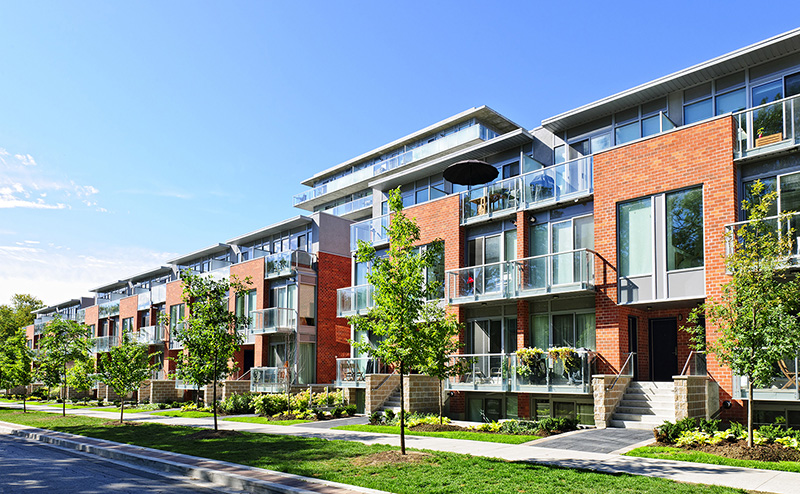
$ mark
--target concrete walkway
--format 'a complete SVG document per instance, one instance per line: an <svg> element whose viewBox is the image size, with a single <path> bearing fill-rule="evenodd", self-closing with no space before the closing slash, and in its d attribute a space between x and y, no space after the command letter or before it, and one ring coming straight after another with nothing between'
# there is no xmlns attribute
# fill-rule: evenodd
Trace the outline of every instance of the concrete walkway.
<svg viewBox="0 0 800 494"><path fill-rule="evenodd" d="M796 494L800 485L800 473L794 473L655 459L622 456L618 454L582 451L549 447L547 443L555 440L543 440L540 447L539 441L519 445L406 435L406 447L497 458L512 461L524 461L561 467L583 469L608 473L622 473L658 477L682 482L711 484L756 491L786 494ZM323 429L304 425L286 426L219 421L220 428L248 432L337 440L357 441L366 444L383 444L399 446L399 435ZM204 428L213 427L213 418L183 418L156 416L145 414L130 414L129 420ZM117 418L119 414L85 410L67 410L68 413L107 418ZM38 406L34 408L60 413L59 409Z"/></svg>
<svg viewBox="0 0 800 494"><path fill-rule="evenodd" d="M654 441L653 431L618 428L608 428L606 429L586 429L550 436L527 444L539 447L597 453L622 454L635 448L649 444Z"/></svg>

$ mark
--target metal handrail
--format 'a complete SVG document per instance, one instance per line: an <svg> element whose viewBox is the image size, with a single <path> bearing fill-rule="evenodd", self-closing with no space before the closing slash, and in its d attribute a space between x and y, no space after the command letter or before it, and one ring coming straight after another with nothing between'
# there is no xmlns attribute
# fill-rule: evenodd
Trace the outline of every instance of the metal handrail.
<svg viewBox="0 0 800 494"><path fill-rule="evenodd" d="M688 368L690 364L690 362L693 356L697 354L705 354L705 351L699 351L691 350L689 354L686 361L680 374L681 376L685 375Z"/></svg>
<svg viewBox="0 0 800 494"><path fill-rule="evenodd" d="M245 376L248 376L251 372L252 368L251 368L236 379L237 381L244 380Z"/></svg>
<svg viewBox="0 0 800 494"><path fill-rule="evenodd" d="M611 385L606 388L606 392L612 390L615 386L628 364L637 353L635 352L629 352L628 357L623 365L620 369Z"/></svg>

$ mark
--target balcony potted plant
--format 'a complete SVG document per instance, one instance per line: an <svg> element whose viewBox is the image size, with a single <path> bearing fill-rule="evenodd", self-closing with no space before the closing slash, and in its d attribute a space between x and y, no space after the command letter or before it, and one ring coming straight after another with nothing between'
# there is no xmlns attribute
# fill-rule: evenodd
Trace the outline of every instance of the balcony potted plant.
<svg viewBox="0 0 800 494"><path fill-rule="evenodd" d="M547 370L546 357L544 350L534 347L533 348L525 347L516 351L517 359L517 374L532 383L542 382L540 381L546 377Z"/></svg>
<svg viewBox="0 0 800 494"><path fill-rule="evenodd" d="M568 347L555 347L548 350L551 356L562 362L563 368L564 370L563 375L568 379L571 385L576 380L580 380L581 359L578 353L574 348Z"/></svg>

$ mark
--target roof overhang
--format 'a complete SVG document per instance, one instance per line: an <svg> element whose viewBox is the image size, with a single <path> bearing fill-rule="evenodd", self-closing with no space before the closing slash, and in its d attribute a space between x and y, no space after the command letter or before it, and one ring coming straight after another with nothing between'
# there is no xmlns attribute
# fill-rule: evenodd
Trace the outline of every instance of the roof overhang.
<svg viewBox="0 0 800 494"><path fill-rule="evenodd" d="M217 254L223 252L231 248L229 245L223 243L219 243L184 255L166 261L170 264L180 265L185 264L197 258Z"/></svg>
<svg viewBox="0 0 800 494"><path fill-rule="evenodd" d="M662 97L670 93L712 80L768 61L800 51L800 28L788 32L731 52L721 56L591 103L543 120L542 126L553 132L559 132L612 114L618 111Z"/></svg>
<svg viewBox="0 0 800 494"><path fill-rule="evenodd" d="M133 283L136 283L163 276L169 274L173 272L173 267L169 266L161 266L156 268L145 271L132 276L128 280Z"/></svg>
<svg viewBox="0 0 800 494"><path fill-rule="evenodd" d="M63 308L70 307L76 305L81 305L81 299L72 299L67 301L66 301L50 306L39 309L32 311L33 314L45 314L53 312Z"/></svg>
<svg viewBox="0 0 800 494"><path fill-rule="evenodd" d="M307 225L313 221L309 216L299 215L254 231L231 239L225 242L228 244L235 245L241 245L261 238L267 235Z"/></svg>
<svg viewBox="0 0 800 494"><path fill-rule="evenodd" d="M523 129L517 129L487 141L483 141L474 145L446 155L440 158L425 162L396 173L387 174L369 183L370 187L383 191L402 185L411 181L427 177L433 174L442 172L450 165L459 161L470 159L482 159L505 150L532 142L534 138L529 132Z"/></svg>
<svg viewBox="0 0 800 494"><path fill-rule="evenodd" d="M441 121L356 157L320 172L301 182L304 185L311 187L318 180L361 162L376 158L395 148L412 143L427 135L452 126L469 119L475 118L488 125L501 134L518 129L522 127L485 105L480 107L470 109Z"/></svg>
<svg viewBox="0 0 800 494"><path fill-rule="evenodd" d="M128 287L128 280L118 280L89 290L90 292L99 293L105 293L113 291L118 289Z"/></svg>

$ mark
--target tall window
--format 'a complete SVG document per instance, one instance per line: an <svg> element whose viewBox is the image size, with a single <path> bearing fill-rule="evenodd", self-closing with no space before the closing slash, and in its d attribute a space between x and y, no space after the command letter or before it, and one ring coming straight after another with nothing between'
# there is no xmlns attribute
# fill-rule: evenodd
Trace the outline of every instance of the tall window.
<svg viewBox="0 0 800 494"><path fill-rule="evenodd" d="M667 271L704 266L702 187L698 187L666 194L666 223Z"/></svg>
<svg viewBox="0 0 800 494"><path fill-rule="evenodd" d="M184 317L185 311L185 307L183 303L170 306L170 316L169 323L170 335L176 327L180 327L182 330L182 325L180 322Z"/></svg>
<svg viewBox="0 0 800 494"><path fill-rule="evenodd" d="M122 330L123 334L128 334L132 332L133 330L133 317L128 317L130 318L124 318L122 321Z"/></svg>
<svg viewBox="0 0 800 494"><path fill-rule="evenodd" d="M632 276L648 274L652 272L653 241L652 234L652 201L650 197L622 204L619 207L619 276Z"/></svg>
<svg viewBox="0 0 800 494"><path fill-rule="evenodd" d="M236 294L236 303L235 312L238 317L246 317L250 318L249 327L253 329L255 322L255 318L251 317L251 312L256 309L256 299L257 291L253 289L244 294Z"/></svg>
<svg viewBox="0 0 800 494"><path fill-rule="evenodd" d="M595 313L591 312L578 312L543 314L538 314L531 316L531 327L532 345L538 348L545 349L552 347L562 347L585 348L594 350L596 346Z"/></svg>

